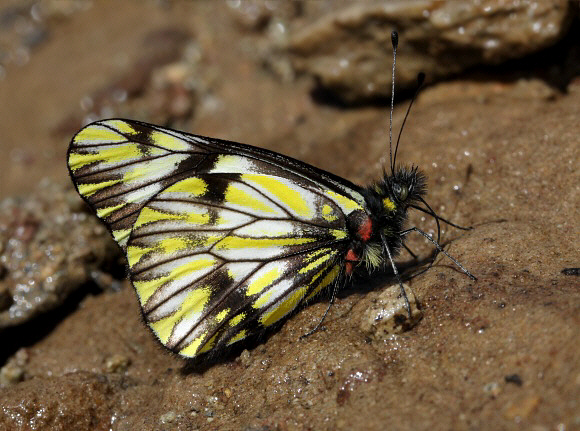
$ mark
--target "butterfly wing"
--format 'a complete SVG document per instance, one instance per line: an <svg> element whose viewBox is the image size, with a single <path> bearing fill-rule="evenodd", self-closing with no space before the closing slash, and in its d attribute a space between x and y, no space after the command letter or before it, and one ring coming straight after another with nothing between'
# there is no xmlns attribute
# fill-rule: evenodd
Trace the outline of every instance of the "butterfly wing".
<svg viewBox="0 0 580 431"><path fill-rule="evenodd" d="M87 126L73 138L68 157L70 172L78 191L106 224L127 255L131 280L138 294L145 319L158 338L166 347L188 357L241 340L261 327L270 326L296 307L339 278L350 239L347 227L347 217L351 212L363 210L364 201L355 186L335 176L293 159L255 147L191 135L128 120L105 120Z"/></svg>

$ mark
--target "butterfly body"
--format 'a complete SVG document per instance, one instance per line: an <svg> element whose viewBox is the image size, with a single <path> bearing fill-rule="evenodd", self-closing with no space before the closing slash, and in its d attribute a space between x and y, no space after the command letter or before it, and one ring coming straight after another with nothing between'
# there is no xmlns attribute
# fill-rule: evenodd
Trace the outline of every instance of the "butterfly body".
<svg viewBox="0 0 580 431"><path fill-rule="evenodd" d="M100 121L86 126L73 138L68 155L69 169L77 190L105 223L127 256L131 281L137 292L146 321L164 345L185 356L192 356L239 340L278 321L301 303L310 299L325 288L333 288L362 261L366 260L368 245L376 240L375 229L383 224L381 217L368 212L366 194L373 194L338 177L291 158L255 147L187 134L134 121L114 119Z"/></svg>

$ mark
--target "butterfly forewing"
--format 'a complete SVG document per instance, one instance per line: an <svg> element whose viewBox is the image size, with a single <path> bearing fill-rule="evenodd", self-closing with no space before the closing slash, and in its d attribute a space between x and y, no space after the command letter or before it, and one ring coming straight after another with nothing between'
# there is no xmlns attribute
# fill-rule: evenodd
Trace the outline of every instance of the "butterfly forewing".
<svg viewBox="0 0 580 431"><path fill-rule="evenodd" d="M121 120L108 120L89 125L83 129L74 137L69 149L68 163L72 178L79 192L111 230L114 237L124 250L131 229L142 207L149 199L167 186L188 175L206 159L208 153L188 142L168 134L163 134L140 124Z"/></svg>
<svg viewBox="0 0 580 431"><path fill-rule="evenodd" d="M121 120L107 120L91 124L76 134L69 150L69 168L78 191L107 225L127 254L131 280L137 292L145 319L160 341L170 349L188 357L235 342L278 321L298 305L338 280L350 239L346 219L351 212L363 210L364 200L355 186L332 175L290 158L254 147L185 134L137 122Z"/></svg>

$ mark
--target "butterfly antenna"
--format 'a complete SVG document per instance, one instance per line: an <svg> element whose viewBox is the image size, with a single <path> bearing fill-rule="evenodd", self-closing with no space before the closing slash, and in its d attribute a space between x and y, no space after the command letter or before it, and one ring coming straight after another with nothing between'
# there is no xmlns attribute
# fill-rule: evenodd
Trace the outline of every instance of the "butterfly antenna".
<svg viewBox="0 0 580 431"><path fill-rule="evenodd" d="M392 161L392 170L396 162L396 158L400 140L406 122L413 104L418 95L418 94L422 87L425 79L425 74L421 71L417 76L417 87L412 99L409 105L407 110L399 132L394 153L394 158L390 161Z"/></svg>
<svg viewBox="0 0 580 431"><path fill-rule="evenodd" d="M390 106L389 129L389 150L390 158L391 174L394 175L393 153L392 150L392 129L393 119L394 101L395 81L396 59L396 54L398 43L398 34L396 31L392 31L391 36L393 51L392 74L391 102Z"/></svg>

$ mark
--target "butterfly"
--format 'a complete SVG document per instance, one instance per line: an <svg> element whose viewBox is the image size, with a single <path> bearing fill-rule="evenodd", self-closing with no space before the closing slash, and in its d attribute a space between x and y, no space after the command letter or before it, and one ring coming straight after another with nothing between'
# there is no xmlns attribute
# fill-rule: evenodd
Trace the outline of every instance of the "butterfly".
<svg viewBox="0 0 580 431"><path fill-rule="evenodd" d="M144 319L157 338L165 347L185 357L194 358L206 352L215 352L273 325L297 307L326 289L332 289L331 305L335 294L359 268L370 271L389 263L398 279L409 313L410 306L393 259L405 245L403 240L412 232L420 233L450 258L470 277L476 278L442 248L437 241L416 227L404 228L409 208L417 209L436 218L459 228L436 214L425 202L426 176L416 167L395 166L398 145L391 157L390 168L377 182L364 187L290 157L256 147L177 131L133 120L109 119L93 122L82 129L72 138L67 157L70 174L77 191L106 225L127 257L130 280L138 296ZM396 35L393 35L393 51L396 56Z"/></svg>

